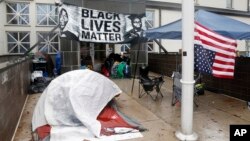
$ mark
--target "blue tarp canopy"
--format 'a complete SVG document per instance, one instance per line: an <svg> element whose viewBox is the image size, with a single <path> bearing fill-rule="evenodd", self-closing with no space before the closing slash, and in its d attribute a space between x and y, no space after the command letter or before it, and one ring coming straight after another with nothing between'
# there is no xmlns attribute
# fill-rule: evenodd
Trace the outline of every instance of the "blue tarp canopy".
<svg viewBox="0 0 250 141"><path fill-rule="evenodd" d="M208 12L204 10L199 10L195 12L195 21L207 28L222 35L233 39L242 40L249 40L250 38L250 25L247 24L233 19L228 17L209 12ZM182 21L181 19L165 25L163 25L163 26L145 31L145 36L150 39L181 39L182 37Z"/></svg>

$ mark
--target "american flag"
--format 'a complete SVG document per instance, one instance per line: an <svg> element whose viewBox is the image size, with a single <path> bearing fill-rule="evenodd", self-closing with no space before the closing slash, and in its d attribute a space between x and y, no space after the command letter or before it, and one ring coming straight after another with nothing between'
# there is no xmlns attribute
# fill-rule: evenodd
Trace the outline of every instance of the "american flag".
<svg viewBox="0 0 250 141"><path fill-rule="evenodd" d="M216 77L223 78L233 78L234 76L235 61L236 53L236 49L237 45L236 40L225 37L221 35L220 35L196 22L195 23L195 35L194 40L195 46L194 44L195 62L195 69L203 73L211 74Z"/></svg>

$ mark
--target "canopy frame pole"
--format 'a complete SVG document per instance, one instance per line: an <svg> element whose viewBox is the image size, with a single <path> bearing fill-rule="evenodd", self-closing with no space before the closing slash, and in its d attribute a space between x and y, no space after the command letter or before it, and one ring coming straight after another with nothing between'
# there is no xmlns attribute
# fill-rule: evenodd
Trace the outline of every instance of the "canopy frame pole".
<svg viewBox="0 0 250 141"><path fill-rule="evenodd" d="M152 40L156 42L154 43L157 43L158 47L159 45L160 50L162 49L166 55L167 53L168 55L168 52L163 46L157 39ZM162 51L160 51L160 52L161 52Z"/></svg>
<svg viewBox="0 0 250 141"><path fill-rule="evenodd" d="M132 84L131 95L133 95L134 83L137 70L138 62L140 53L141 45L141 41L138 37L136 40L137 40L137 44L139 45L137 52L136 65L135 63L134 73L133 80Z"/></svg>
<svg viewBox="0 0 250 141"><path fill-rule="evenodd" d="M193 141L198 139L198 135L194 132L193 131L193 102L194 82L195 84L194 77L194 42L193 44L194 36L194 1L192 0L182 0L182 19L183 17L182 24L182 80L181 78L182 88L181 109L181 131L177 131L175 134L178 139L181 140L191 140Z"/></svg>
<svg viewBox="0 0 250 141"><path fill-rule="evenodd" d="M39 45L41 44L42 40L41 39L38 41L30 48L24 53L24 56L28 55L31 51ZM52 35L53 32L54 34L54 32L59 26L59 24L55 26L49 33L44 36L47 37Z"/></svg>

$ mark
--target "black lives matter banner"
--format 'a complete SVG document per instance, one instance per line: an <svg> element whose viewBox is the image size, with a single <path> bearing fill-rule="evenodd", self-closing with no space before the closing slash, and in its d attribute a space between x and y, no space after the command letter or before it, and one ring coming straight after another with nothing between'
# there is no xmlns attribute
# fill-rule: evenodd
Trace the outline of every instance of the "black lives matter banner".
<svg viewBox="0 0 250 141"><path fill-rule="evenodd" d="M114 43L118 43L127 42L136 37L140 36L143 30L145 30L145 14L139 15L127 15L97 10L80 7L69 5L63 4L59 9L59 20L61 33L61 37L69 38L75 40L91 42Z"/></svg>

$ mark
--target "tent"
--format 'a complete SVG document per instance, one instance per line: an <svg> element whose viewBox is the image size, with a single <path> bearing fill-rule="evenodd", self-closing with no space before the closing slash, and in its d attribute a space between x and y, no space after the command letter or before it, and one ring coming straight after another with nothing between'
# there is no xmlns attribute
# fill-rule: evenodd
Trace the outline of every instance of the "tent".
<svg viewBox="0 0 250 141"><path fill-rule="evenodd" d="M46 141L49 137L49 141L69 141L67 140L81 141L85 139L90 140L113 140L119 138L127 138L114 135L125 135L125 132L129 134L130 138L142 137L142 135L139 131L144 130L139 123L121 113L115 105L114 101L114 97L118 96L122 92L117 85L106 77L96 72L86 69L84 70L77 70L68 72L61 75L53 80L41 95L33 113L32 124L32 130L38 137L37 141L40 140Z"/></svg>
<svg viewBox="0 0 250 141"><path fill-rule="evenodd" d="M191 83L192 85L193 81L190 77L193 77L192 67L190 67L194 62L193 58L194 50L192 50L192 37L188 39L189 33L192 36L192 22L198 23L199 24L213 32L229 38L239 40L250 39L250 25L244 23L227 17L208 12L203 10L198 10L193 16L193 12L189 15L187 14L188 10L194 10L193 4L182 3L182 11L185 22L189 22L188 23L185 29L183 28L185 35L183 41L183 52L184 50L182 57L183 74L182 95L182 105L181 118L182 130L175 133L176 137L180 140L197 140L198 137L196 133L192 131L193 123L193 108L192 101L193 93ZM181 39L182 37L182 23L181 19L176 21L168 24L154 29L147 30L144 34L146 38L153 39ZM186 2L191 3L191 0ZM184 21L183 25L185 25Z"/></svg>
<svg viewBox="0 0 250 141"><path fill-rule="evenodd" d="M250 25L247 24L233 19L225 16L220 15L203 10L199 10L195 12L195 21L204 26L217 33L230 38L239 40L250 39ZM182 21L181 19L157 28L151 29L145 31L145 36L150 39L181 39L182 37Z"/></svg>

